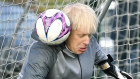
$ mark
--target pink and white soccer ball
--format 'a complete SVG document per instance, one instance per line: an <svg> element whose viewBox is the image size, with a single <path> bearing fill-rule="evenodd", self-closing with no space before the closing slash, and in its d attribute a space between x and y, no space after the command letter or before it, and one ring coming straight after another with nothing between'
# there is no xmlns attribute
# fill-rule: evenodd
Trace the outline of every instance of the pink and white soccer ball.
<svg viewBox="0 0 140 79"><path fill-rule="evenodd" d="M70 33L71 28L70 25L70 21L68 17L61 11L56 9L49 9L41 13L38 19L37 20L35 28L36 26L36 32L39 38L43 43L47 43L49 45L55 45L60 44L65 41L68 37Z"/></svg>

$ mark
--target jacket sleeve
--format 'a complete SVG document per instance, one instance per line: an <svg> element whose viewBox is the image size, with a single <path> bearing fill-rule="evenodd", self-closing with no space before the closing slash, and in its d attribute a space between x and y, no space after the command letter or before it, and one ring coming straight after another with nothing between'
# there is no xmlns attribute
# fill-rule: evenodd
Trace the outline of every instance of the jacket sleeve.
<svg viewBox="0 0 140 79"><path fill-rule="evenodd" d="M53 61L51 60L54 60L50 58L53 58L51 54L47 49L46 51L46 48L42 46L37 43L34 43L31 47L29 51L30 52L28 52L23 65L21 72L19 74L18 79L45 79L45 78L47 75L51 66Z"/></svg>
<svg viewBox="0 0 140 79"><path fill-rule="evenodd" d="M95 37L93 37L93 42L95 49L95 63L96 65L101 61L108 59L107 55L106 54L102 49L98 43Z"/></svg>

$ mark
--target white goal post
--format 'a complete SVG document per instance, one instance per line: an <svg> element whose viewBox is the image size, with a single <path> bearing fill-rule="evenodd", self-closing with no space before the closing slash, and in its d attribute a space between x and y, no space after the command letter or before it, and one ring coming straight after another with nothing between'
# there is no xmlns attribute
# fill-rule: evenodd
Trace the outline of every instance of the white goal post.
<svg viewBox="0 0 140 79"><path fill-rule="evenodd" d="M129 73L135 78L133 79L139 79L140 77L138 74L140 73L140 0L0 0L0 79L16 79L20 71L24 61L26 54L29 49L29 47L33 41L31 37L30 36L31 33L34 28L35 22L39 14L45 10L52 8L60 9L61 10L66 4L78 2L88 5L94 9L99 19L99 24L97 32L95 36L98 40L99 43L103 49L106 53L110 53L113 57L115 61L114 60L114 64L118 65L121 69ZM109 77L104 74L98 67L95 67L92 79L110 79L113 77Z"/></svg>

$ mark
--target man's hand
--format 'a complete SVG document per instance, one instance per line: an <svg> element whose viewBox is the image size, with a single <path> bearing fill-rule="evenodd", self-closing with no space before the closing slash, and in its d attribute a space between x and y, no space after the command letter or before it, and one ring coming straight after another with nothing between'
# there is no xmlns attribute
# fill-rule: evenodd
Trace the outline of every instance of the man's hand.
<svg viewBox="0 0 140 79"><path fill-rule="evenodd" d="M117 75L116 78L117 79L133 79L132 76L131 76L127 73L123 71L122 70L121 72L117 66L115 66L115 70Z"/></svg>
<svg viewBox="0 0 140 79"><path fill-rule="evenodd" d="M121 70L116 66L111 63L113 61L113 57L112 59L111 55L106 55L108 56L108 60L105 60L97 64L100 66L100 67L104 72L105 73L108 75L109 75L117 79L133 79L132 76L131 76L127 73L123 71L119 71Z"/></svg>

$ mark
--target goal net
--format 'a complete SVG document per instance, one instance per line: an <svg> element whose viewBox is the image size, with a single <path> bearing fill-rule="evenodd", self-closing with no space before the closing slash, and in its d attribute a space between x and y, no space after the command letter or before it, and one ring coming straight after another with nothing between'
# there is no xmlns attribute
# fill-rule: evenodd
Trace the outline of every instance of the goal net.
<svg viewBox="0 0 140 79"><path fill-rule="evenodd" d="M99 18L100 23L99 24L97 33L95 35L99 43L103 49L106 53L110 53L113 57L114 58L114 62L113 63L117 65L120 69L125 71L131 74L134 78L135 79L139 79L140 77L138 74L140 73L140 41L140 0L87 0L0 0L0 79L16 79L22 67L26 54L29 49L30 46L33 41L30 35L34 27L35 23L36 20L39 14L45 10L52 8L59 9L61 10L66 4L78 2L88 5L94 9L96 13ZM110 79L113 77L107 76L105 75L99 68L95 66L94 69L93 77L90 79Z"/></svg>
<svg viewBox="0 0 140 79"><path fill-rule="evenodd" d="M114 63L119 66L120 69L125 71L129 73L133 76L134 79L139 79L140 77L138 74L140 73L140 0L113 0L111 4L102 22L99 26L98 32L97 35L99 38L99 42L102 47L104 50L106 52L111 54L115 60L115 62ZM101 77L99 74L103 72L99 72L95 74L95 76L99 75L99 77ZM107 75L103 75L102 79L103 77ZM108 79L110 79L109 76Z"/></svg>

